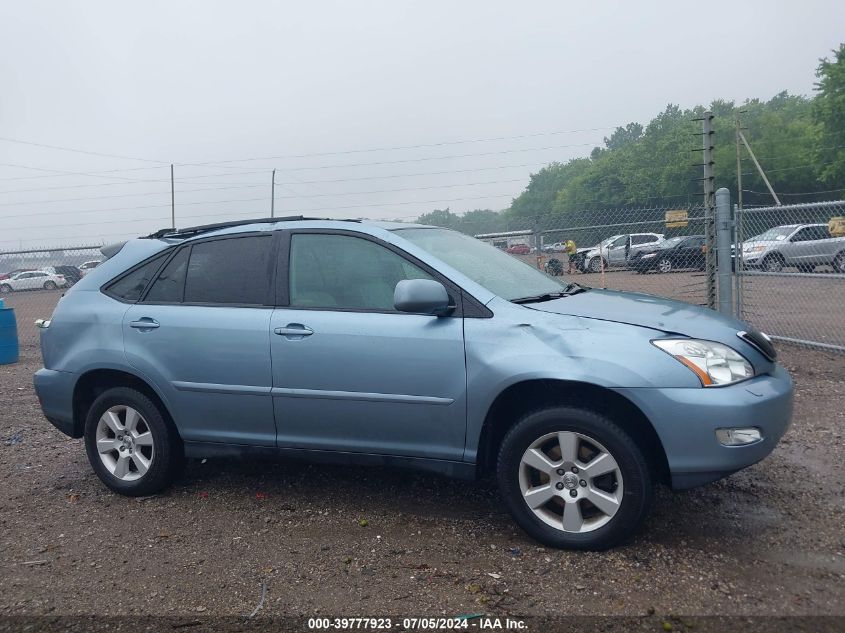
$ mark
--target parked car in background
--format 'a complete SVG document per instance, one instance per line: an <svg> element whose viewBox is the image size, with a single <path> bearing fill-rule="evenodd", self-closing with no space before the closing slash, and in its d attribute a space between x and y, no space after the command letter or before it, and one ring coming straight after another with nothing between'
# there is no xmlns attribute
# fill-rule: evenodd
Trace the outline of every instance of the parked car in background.
<svg viewBox="0 0 845 633"><path fill-rule="evenodd" d="M58 288L67 286L67 280L61 275L40 271L30 271L17 273L13 276L7 279L0 281L0 293L6 293L14 291L41 289L52 290Z"/></svg>
<svg viewBox="0 0 845 633"><path fill-rule="evenodd" d="M170 486L186 456L273 454L347 464L403 465L461 478L495 475L504 505L527 533L548 546L601 550L619 543L644 523L658 481L682 489L706 484L755 463L771 453L790 423L793 387L768 338L747 324L705 308L667 299L563 283L473 237L443 228L406 224L279 218L158 232L107 250L113 256L68 291L41 327L42 368L34 375L35 390L46 418L63 433L83 440L90 464L103 483L118 494L148 496Z"/></svg>
<svg viewBox="0 0 845 633"><path fill-rule="evenodd" d="M46 272L63 276L67 282L68 287L72 286L80 280L83 275L78 267L67 265L58 266L47 267L40 269Z"/></svg>
<svg viewBox="0 0 845 633"><path fill-rule="evenodd" d="M774 227L759 235L743 241L743 266L750 268L760 268L767 272L780 272L785 267L795 267L802 272L812 272L818 266L829 265L838 273L845 273L845 237L832 237L827 224L793 224Z"/></svg>
<svg viewBox="0 0 845 633"><path fill-rule="evenodd" d="M703 270L705 266L705 239L703 235L696 235L692 236L679 236L668 239L655 246L644 248L636 253L629 261L629 267L639 273L653 271L661 273L666 273L680 269L698 269Z"/></svg>
<svg viewBox="0 0 845 633"><path fill-rule="evenodd" d="M611 236L585 253L583 267L584 272L598 273L603 268L617 268L627 266L629 261L642 249L654 246L664 241L664 235L655 233L635 233Z"/></svg>
<svg viewBox="0 0 845 633"><path fill-rule="evenodd" d="M36 269L24 268L17 268L19 269L14 269L6 273L0 274L0 280L7 279L21 272L25 272L30 271Z"/></svg>
<svg viewBox="0 0 845 633"><path fill-rule="evenodd" d="M525 255L531 253L531 247L526 244L516 244L507 248L506 251L508 254L512 254Z"/></svg>
<svg viewBox="0 0 845 633"><path fill-rule="evenodd" d="M90 260L92 261L87 261L80 265L79 270L84 277L89 272L98 266L102 262L99 260Z"/></svg>

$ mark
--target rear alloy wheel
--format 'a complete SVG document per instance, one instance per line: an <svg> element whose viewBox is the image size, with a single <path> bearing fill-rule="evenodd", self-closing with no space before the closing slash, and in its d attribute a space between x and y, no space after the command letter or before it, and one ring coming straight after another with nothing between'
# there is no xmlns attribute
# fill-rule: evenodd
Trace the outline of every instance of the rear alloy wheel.
<svg viewBox="0 0 845 633"><path fill-rule="evenodd" d="M129 496L144 496L160 491L171 483L183 461L183 448L178 434L164 418L157 406L145 395L131 388L117 387L105 391L95 400L88 413L85 428L85 442L87 455L95 472L104 484L114 491Z"/></svg>
<svg viewBox="0 0 845 633"><path fill-rule="evenodd" d="M13 291L13 288L8 284L4 284L0 285L0 293L5 294L9 293Z"/></svg>
<svg viewBox="0 0 845 633"><path fill-rule="evenodd" d="M769 255L763 262L763 267L766 272L771 272L776 273L782 271L784 263L780 256L776 255Z"/></svg>
<svg viewBox="0 0 845 633"><path fill-rule="evenodd" d="M531 536L546 545L563 548L596 550L611 547L631 535L641 524L647 513L653 492L649 468L638 446L624 431L607 418L589 410L567 407L554 407L528 414L507 433L500 449L497 472L501 493L514 519Z"/></svg>
<svg viewBox="0 0 845 633"><path fill-rule="evenodd" d="M845 251L837 254L832 263L832 267L836 273L841 273L845 274Z"/></svg>
<svg viewBox="0 0 845 633"><path fill-rule="evenodd" d="M673 267L671 260L667 258L662 258L658 263L657 267L660 273L668 273L672 271Z"/></svg>
<svg viewBox="0 0 845 633"><path fill-rule="evenodd" d="M45 290L54 290L58 287L57 286L54 281L46 281L43 286Z"/></svg>

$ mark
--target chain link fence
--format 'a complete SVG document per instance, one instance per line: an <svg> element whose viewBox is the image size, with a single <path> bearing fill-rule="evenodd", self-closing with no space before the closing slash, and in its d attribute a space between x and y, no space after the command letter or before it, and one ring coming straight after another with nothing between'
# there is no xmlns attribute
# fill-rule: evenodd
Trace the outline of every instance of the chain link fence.
<svg viewBox="0 0 845 633"><path fill-rule="evenodd" d="M50 318L56 304L64 291L74 284L103 259L99 250L101 246L81 246L35 250L0 251L0 296L6 305L15 309L20 346L33 346L38 344L38 331L34 324L37 318Z"/></svg>
<svg viewBox="0 0 845 633"><path fill-rule="evenodd" d="M524 229L476 236L555 276L567 276L589 286L650 293L699 305L708 305L706 265L708 247L705 238L706 212L702 205L603 210L589 210L537 218Z"/></svg>
<svg viewBox="0 0 845 633"><path fill-rule="evenodd" d="M737 303L741 317L774 337L797 343L845 351L845 200L830 202L741 209L736 211L737 241L742 247L734 250L738 272Z"/></svg>

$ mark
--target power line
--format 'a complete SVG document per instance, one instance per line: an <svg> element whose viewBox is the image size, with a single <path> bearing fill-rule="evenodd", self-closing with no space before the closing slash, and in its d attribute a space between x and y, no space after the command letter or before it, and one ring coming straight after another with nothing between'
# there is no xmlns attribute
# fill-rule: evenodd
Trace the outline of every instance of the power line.
<svg viewBox="0 0 845 633"><path fill-rule="evenodd" d="M394 151L412 149L419 149L464 144L510 140L514 140L575 133L599 131L603 130L614 129L619 126L606 127L602 127L535 133L511 136L449 141L401 146L391 146L370 148L343 150L274 156L245 158L197 163L181 163L187 166L218 165L259 160L279 160L308 158L324 156L343 155L384 151Z"/></svg>
<svg viewBox="0 0 845 633"><path fill-rule="evenodd" d="M158 163L163 165L168 164L162 161L127 156L115 154L104 153L78 149L62 146L46 144L5 137L0 137L0 141L58 150L88 155L137 161Z"/></svg>
<svg viewBox="0 0 845 633"><path fill-rule="evenodd" d="M337 197L351 195L368 195L409 191L478 186L497 184L523 183L524 179L519 179L486 181L484 182L456 183L418 187L409 187L378 190L312 194L296 194L288 196L276 196L276 199L308 199L318 197ZM77 198L58 198L49 200L8 202L0 203L0 206L47 204L66 202L73 202L143 196L170 195L171 191L166 191L130 193L102 196L97 196ZM255 183L236 186L212 187L179 190L179 193L186 193L229 190L266 187L266 183Z"/></svg>

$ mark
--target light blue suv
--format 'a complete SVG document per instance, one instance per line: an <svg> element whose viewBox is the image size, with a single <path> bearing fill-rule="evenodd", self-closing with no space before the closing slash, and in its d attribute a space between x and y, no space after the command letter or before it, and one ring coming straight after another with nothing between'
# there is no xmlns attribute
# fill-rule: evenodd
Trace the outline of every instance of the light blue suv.
<svg viewBox="0 0 845 633"><path fill-rule="evenodd" d="M44 367L35 374L35 387L46 418L69 437L83 438L92 468L110 489L125 495L148 495L170 485L185 457L264 453L329 462L402 465L469 479L495 472L505 504L521 527L539 541L557 547L601 550L628 536L644 521L656 482L679 489L705 484L759 461L771 452L791 421L792 384L766 335L700 307L643 294L591 289L560 282L471 237L436 227L293 218L264 219L161 232L103 250L108 259L64 294L49 321L40 322Z"/></svg>

